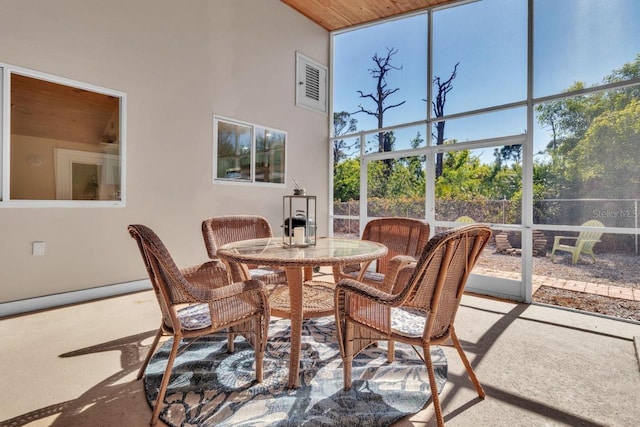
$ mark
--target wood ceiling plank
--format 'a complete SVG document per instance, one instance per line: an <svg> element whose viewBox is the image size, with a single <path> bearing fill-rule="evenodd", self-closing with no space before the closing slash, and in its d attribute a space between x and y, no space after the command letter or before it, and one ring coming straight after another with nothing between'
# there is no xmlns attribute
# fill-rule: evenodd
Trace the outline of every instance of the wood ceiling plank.
<svg viewBox="0 0 640 427"><path fill-rule="evenodd" d="M11 133L13 134L94 144L98 144L119 109L119 99L115 97L16 74L11 75Z"/></svg>
<svg viewBox="0 0 640 427"><path fill-rule="evenodd" d="M332 31L370 22L411 12L456 1L456 0L341 0L281 0L281 1L326 29Z"/></svg>

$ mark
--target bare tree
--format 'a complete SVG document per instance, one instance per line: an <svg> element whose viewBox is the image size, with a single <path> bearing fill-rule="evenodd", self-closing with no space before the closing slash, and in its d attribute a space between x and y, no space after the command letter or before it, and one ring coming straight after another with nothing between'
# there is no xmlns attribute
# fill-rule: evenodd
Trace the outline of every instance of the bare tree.
<svg viewBox="0 0 640 427"><path fill-rule="evenodd" d="M384 113L390 109L402 105L407 101L403 101L395 104L387 105L387 98L398 91L400 88L388 89L386 79L388 73L392 70L401 70L403 66L395 67L392 63L392 58L399 50L392 48L387 48L387 53L385 57L380 56L376 53L372 58L376 68L369 69L370 74L376 81L376 92L366 94L362 91L357 91L361 98L367 98L372 100L375 104L375 110L370 110L366 109L361 105L357 106L360 108L352 114L361 113L365 113L374 116L377 120L378 128L384 127ZM384 152L392 150L395 139L392 135L385 135L389 132L379 132L378 137L379 152Z"/></svg>
<svg viewBox="0 0 640 427"><path fill-rule="evenodd" d="M435 99L432 103L434 115L436 117L443 117L447 94L453 89L453 81L457 75L458 61L455 65L453 71L447 80L442 81L440 77L435 77L433 83L437 88L437 93ZM436 122L436 134L431 136L436 139L435 145L442 145L444 141L445 120ZM438 152L436 159L436 178L441 176L443 168L443 154Z"/></svg>

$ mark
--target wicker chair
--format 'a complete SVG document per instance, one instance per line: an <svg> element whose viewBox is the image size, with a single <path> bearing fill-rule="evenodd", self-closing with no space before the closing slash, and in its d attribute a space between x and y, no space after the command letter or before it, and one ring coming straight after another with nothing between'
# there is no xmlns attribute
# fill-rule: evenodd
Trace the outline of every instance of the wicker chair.
<svg viewBox="0 0 640 427"><path fill-rule="evenodd" d="M389 217L370 220L366 225L361 238L365 240L373 241L384 244L389 249L386 256L377 260L375 272L367 270L366 266L355 265L337 266L333 268L334 279L336 283L345 278L357 279L387 292L393 291L383 287L384 277L388 270L389 260L398 255L405 255L418 259L428 241L430 228L427 222L418 219L395 217Z"/></svg>
<svg viewBox="0 0 640 427"><path fill-rule="evenodd" d="M475 263L491 236L491 230L485 225L467 225L439 233L429 241L418 262L408 265L403 260L407 256L399 256L391 260L385 280L387 287L399 289L397 293L388 293L354 280L344 279L337 284L335 295L335 314L344 372L344 389L350 389L352 380L351 375L353 358L363 349L379 340L389 340L388 360L393 362L393 342L398 341L422 348L431 388L434 407L439 427L444 425L430 352L430 346L444 344L451 339L480 398L484 398L485 394L456 336L453 323L463 293L467 278Z"/></svg>
<svg viewBox="0 0 640 427"><path fill-rule="evenodd" d="M255 215L232 215L228 216L219 216L208 218L202 222L202 232L209 259L218 260L217 251L219 247L227 243L250 239L273 237L272 229L267 219L263 217ZM284 269L262 267L255 265L247 265L248 273L252 279L263 281L271 292L275 286L287 283L286 274ZM239 277L234 274L234 280L239 280Z"/></svg>
<svg viewBox="0 0 640 427"><path fill-rule="evenodd" d="M236 333L243 335L255 350L256 380L261 383L263 376L263 360L266 344L270 314L268 299L262 282L255 280L233 283L229 283L226 270L220 261L213 261L181 270L177 267L164 245L155 233L145 225L130 225L127 230L137 242L162 313L162 322L149 351L138 373L137 379L141 378L162 336L173 336L173 343L156 401L150 424L155 425L161 410L174 362L182 340L207 335L224 330L230 335L227 344L228 352L233 352L233 338Z"/></svg>

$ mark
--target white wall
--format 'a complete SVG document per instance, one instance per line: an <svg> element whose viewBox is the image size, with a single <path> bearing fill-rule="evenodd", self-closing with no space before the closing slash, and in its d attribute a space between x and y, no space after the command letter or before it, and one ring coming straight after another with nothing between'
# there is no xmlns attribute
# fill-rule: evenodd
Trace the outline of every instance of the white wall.
<svg viewBox="0 0 640 427"><path fill-rule="evenodd" d="M145 223L160 235L180 267L206 259L199 223L210 215L260 213L269 219L276 233L280 233L282 196L292 192L292 183L285 189L212 184L212 116L217 114L288 131L288 176L302 182L310 194L318 195L319 235L326 234L328 213L328 116L295 107L295 54L297 50L328 66L329 34L278 0L49 0L3 0L0 4L0 61L125 92L127 96L127 199L125 208L0 208L0 303L144 279L146 275L137 247L126 231L128 223ZM47 254L39 257L31 255L31 241L46 241Z"/></svg>

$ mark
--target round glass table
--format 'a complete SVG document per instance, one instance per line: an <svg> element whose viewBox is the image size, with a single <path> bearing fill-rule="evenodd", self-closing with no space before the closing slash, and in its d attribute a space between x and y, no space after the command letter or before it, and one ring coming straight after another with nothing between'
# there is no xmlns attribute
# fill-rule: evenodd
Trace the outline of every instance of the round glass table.
<svg viewBox="0 0 640 427"><path fill-rule="evenodd" d="M218 249L217 254L225 263L241 267L240 269L232 268L233 280L246 280L250 278L245 264L283 267L286 272L288 286L274 289L270 296L271 313L275 316L291 319L291 350L289 366L289 387L295 389L298 385L299 365L303 319L333 315L334 311L334 283L311 280L313 266L331 266L371 262L386 255L388 249L380 243L355 239L327 238L318 239L315 245L303 246L288 246L284 244L283 238L272 238L245 240L225 244Z"/></svg>

